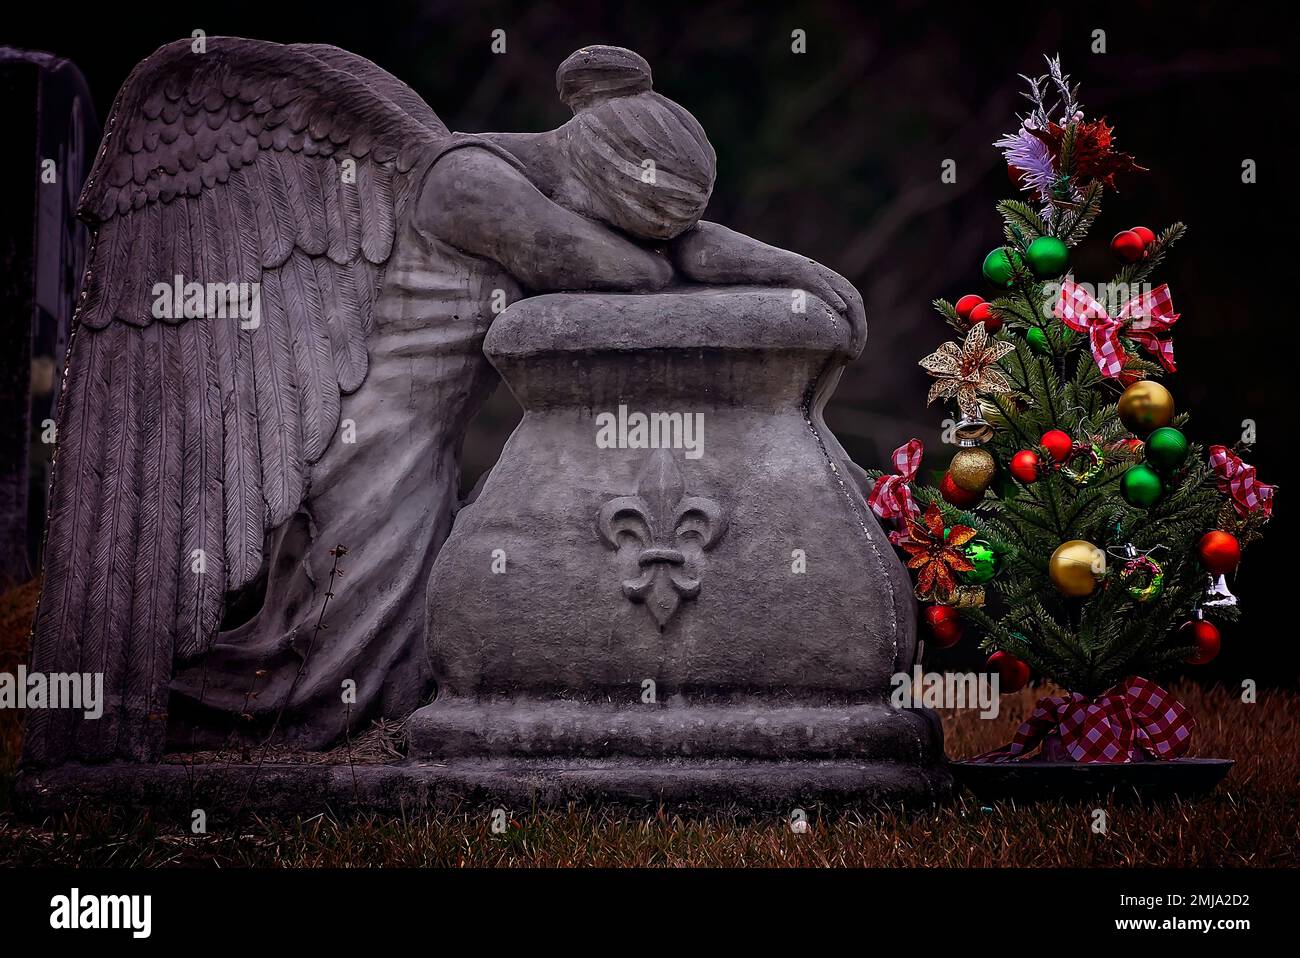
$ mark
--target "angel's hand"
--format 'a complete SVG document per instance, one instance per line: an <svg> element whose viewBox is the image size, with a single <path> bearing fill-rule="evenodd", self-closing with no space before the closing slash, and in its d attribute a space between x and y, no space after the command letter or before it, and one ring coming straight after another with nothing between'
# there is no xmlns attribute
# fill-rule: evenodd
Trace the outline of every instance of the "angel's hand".
<svg viewBox="0 0 1300 958"><path fill-rule="evenodd" d="M856 353L865 340L865 315L861 296L847 279L808 257L769 245L716 224L701 222L673 242L674 259L682 274L695 281L704 283L774 285L800 289L817 296L842 315L853 331L852 348Z"/></svg>
<svg viewBox="0 0 1300 958"><path fill-rule="evenodd" d="M865 328L865 312L861 296L855 287L843 276L815 261L792 253L786 253L790 260L783 284L788 284L795 288L802 289L822 299L845 319L853 329Z"/></svg>

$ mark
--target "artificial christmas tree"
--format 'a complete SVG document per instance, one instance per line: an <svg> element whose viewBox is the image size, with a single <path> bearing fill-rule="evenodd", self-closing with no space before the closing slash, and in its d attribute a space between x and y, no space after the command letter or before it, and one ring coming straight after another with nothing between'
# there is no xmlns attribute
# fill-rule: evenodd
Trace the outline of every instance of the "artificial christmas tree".
<svg viewBox="0 0 1300 958"><path fill-rule="evenodd" d="M1144 169L1116 148L1106 120L1085 120L1074 86L1052 58L1045 76L1027 80L1030 108L1016 132L997 141L1020 188L1031 197L999 202L1006 243L987 254L980 270L993 290L987 302L975 294L933 304L959 335L920 361L935 380L929 399L956 401L960 418L949 432L959 448L937 488L913 483L922 451L916 439L895 453L896 474L879 477L869 499L876 514L896 524L892 539L905 551L928 622L943 621L943 645L955 635L976 636L1003 680L1031 674L1062 686L1069 694L1044 699L1010 746L985 759L1025 757L1042 742L1045 757L1077 762L1119 763L1181 756L1189 746L1192 723L1175 701L1148 678L1184 664L1204 664L1219 651L1218 623L1236 618L1235 600L1223 579L1272 513L1273 487L1259 482L1236 448L1204 448L1186 437L1187 418L1158 378L1176 370L1171 331L1177 319L1168 287L1150 284L1155 271L1185 228L1178 222L1157 233L1143 227L1126 229L1109 242L1119 268L1099 286L1079 281L1071 269L1072 250L1085 242L1117 175ZM935 607L954 610L968 627L958 633L953 614L933 614Z"/></svg>

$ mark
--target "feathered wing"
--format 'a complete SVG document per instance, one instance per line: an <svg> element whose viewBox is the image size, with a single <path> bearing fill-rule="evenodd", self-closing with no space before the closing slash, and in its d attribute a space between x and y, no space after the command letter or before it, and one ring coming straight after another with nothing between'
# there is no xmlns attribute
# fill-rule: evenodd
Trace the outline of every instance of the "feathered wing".
<svg viewBox="0 0 1300 958"><path fill-rule="evenodd" d="M338 429L341 395L357 390L365 378L374 299L404 206L448 131L411 89L368 61L334 48L212 37L205 53L194 53L188 40L165 46L136 68L116 99L102 147L81 199L81 212L95 231L62 397L43 591L34 630L33 668L46 673L101 672L104 676L104 713L96 722L66 708L29 714L25 757L28 762L146 760L161 754L172 660L204 652L219 629L225 596L258 576L267 532L289 518L304 500L309 467L320 458ZM175 284L259 284L257 327L234 316L155 315L155 283Z"/></svg>

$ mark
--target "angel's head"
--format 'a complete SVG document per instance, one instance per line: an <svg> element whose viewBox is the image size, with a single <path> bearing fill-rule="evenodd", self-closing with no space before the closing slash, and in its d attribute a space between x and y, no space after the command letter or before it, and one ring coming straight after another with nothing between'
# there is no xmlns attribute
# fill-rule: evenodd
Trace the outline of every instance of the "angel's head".
<svg viewBox="0 0 1300 958"><path fill-rule="evenodd" d="M716 156L701 126L687 110L653 91L649 64L634 52L620 47L592 46L577 50L558 67L556 78L561 100L574 111L574 118L564 127L570 171L586 193L588 212L633 236L653 240L672 239L696 223L708 202L716 174Z"/></svg>

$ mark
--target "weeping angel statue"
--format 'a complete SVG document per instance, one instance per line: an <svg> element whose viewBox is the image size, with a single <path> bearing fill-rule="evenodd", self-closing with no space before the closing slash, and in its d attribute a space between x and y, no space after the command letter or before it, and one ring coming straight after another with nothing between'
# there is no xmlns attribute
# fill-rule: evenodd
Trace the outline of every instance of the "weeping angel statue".
<svg viewBox="0 0 1300 958"><path fill-rule="evenodd" d="M362 57L332 47L214 37L200 54L186 40L165 46L137 66L117 96L79 211L95 232L63 388L42 597L34 629L34 670L104 675L104 714L97 722L69 710L38 710L29 715L26 762L157 760L166 748L267 736L301 748L326 747L359 721L409 715L431 692L422 636L426 579L458 509L458 455L467 425L495 381L480 347L492 319L511 301L552 290L651 292L682 283L781 285L819 295L849 321L859 350L865 336L861 299L847 280L813 261L700 220L715 179L715 152L691 113L652 90L650 65L630 50L596 45L575 51L557 70L558 95L575 115L559 128L543 133L453 134L412 89Z"/></svg>

